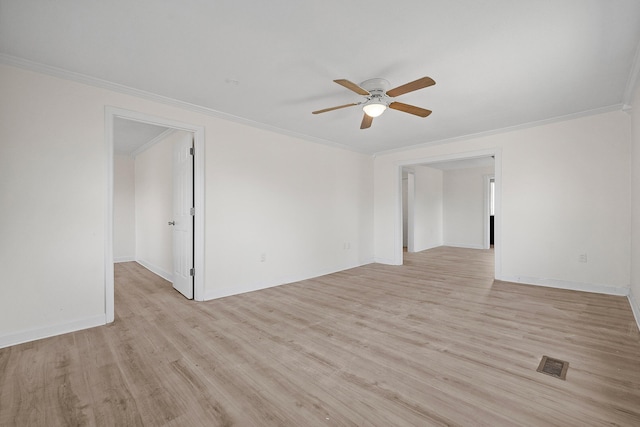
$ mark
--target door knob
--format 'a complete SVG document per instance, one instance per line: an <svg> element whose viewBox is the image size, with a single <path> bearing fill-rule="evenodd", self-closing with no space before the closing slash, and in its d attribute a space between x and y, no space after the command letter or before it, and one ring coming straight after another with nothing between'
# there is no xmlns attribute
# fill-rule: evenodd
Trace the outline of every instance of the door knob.
<svg viewBox="0 0 640 427"><path fill-rule="evenodd" d="M174 226L175 225L175 221L170 221L169 220L168 225L170 225Z"/></svg>

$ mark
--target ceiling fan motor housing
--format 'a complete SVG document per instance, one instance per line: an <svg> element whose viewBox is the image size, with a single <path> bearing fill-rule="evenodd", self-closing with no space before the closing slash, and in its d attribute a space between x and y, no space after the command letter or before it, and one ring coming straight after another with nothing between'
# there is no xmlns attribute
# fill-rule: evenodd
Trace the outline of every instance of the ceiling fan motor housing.
<svg viewBox="0 0 640 427"><path fill-rule="evenodd" d="M388 90L390 83L386 79L378 78L372 78L374 79L369 79L362 82L359 86L371 93L378 92L384 93Z"/></svg>
<svg viewBox="0 0 640 427"><path fill-rule="evenodd" d="M366 98L368 99L364 102L364 106L371 104L382 104L387 108L390 102L390 97L386 96L386 92L390 85L386 79L378 78L374 78L363 81L359 86L367 91L371 94Z"/></svg>

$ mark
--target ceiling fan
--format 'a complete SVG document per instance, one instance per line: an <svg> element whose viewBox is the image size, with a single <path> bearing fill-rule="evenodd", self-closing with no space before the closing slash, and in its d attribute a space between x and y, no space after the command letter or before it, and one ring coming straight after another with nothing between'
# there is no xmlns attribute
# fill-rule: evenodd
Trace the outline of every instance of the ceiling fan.
<svg viewBox="0 0 640 427"><path fill-rule="evenodd" d="M424 77L397 87L390 90L386 90L390 84L387 80L380 78L376 78L367 80L358 85L346 79L342 79L334 80L334 82L366 98L362 101L357 103L352 103L324 109L311 112L314 114L318 114L327 112L352 106L363 105L364 116L361 124L360 129L366 129L370 127L374 118L379 116L388 108L400 111L422 117L427 117L432 111L411 105L398 102L393 100L393 98L407 93L434 85L435 81L429 77Z"/></svg>

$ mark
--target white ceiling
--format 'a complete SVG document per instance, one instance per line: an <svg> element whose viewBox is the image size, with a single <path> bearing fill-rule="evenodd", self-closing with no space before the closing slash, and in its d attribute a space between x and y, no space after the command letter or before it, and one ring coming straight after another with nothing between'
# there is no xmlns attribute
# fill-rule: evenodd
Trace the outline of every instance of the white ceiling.
<svg viewBox="0 0 640 427"><path fill-rule="evenodd" d="M259 0L175 1L135 0L85 1L77 0L0 0L0 60L6 63L43 64L207 108L210 112L278 131L363 152L374 153L596 111L619 109L628 101L635 82L636 52L640 36L640 0L474 0L326 1ZM437 85L398 97L399 101L434 110L430 117L422 118L392 110L375 119L370 129L359 130L362 112L357 106L314 116L310 111L360 101L360 96L332 82L340 77L358 83L373 77L386 78L394 87L423 76L432 76Z"/></svg>

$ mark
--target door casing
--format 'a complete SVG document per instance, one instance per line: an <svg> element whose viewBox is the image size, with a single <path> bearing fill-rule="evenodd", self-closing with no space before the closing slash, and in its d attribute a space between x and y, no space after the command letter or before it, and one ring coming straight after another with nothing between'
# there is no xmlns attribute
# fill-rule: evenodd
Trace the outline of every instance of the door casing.
<svg viewBox="0 0 640 427"><path fill-rule="evenodd" d="M197 125L181 122L148 114L109 106L105 106L105 146L106 170L105 231L104 273L105 309L105 323L111 323L114 319L113 219L113 194L114 178L113 174L114 152L114 121L116 117L139 122L181 130L193 133L194 139L194 206L195 210L194 227L194 300L203 302L205 293L204 249L205 199L204 187L205 181L205 142L204 127Z"/></svg>

